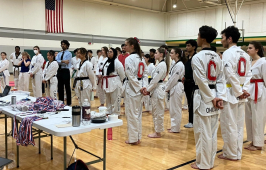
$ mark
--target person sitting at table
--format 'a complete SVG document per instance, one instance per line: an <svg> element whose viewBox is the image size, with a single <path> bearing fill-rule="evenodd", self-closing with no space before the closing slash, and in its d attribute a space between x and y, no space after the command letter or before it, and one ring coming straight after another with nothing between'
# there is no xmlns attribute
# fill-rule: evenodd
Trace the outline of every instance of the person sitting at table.
<svg viewBox="0 0 266 170"><path fill-rule="evenodd" d="M22 52L22 59L18 64L18 66L21 66L20 75L19 73L19 78L18 89L24 91L29 91L29 86L30 74L28 73L29 71L29 67L31 62L30 55L26 52Z"/></svg>
<svg viewBox="0 0 266 170"><path fill-rule="evenodd" d="M57 71L59 67L58 63L55 60L55 52L52 50L51 50L47 53L48 63L47 61L43 71L43 78L42 82L43 82L46 88L45 93L46 91L46 96L49 96L53 98L57 98L57 89L58 81L56 75L57 75Z"/></svg>
<svg viewBox="0 0 266 170"><path fill-rule="evenodd" d="M0 62L0 72L1 86L2 92L3 92L6 85L10 86L9 85L9 79L10 75L8 70L9 66L9 62L6 58L6 54L7 55L5 52L1 52L1 56L2 60Z"/></svg>

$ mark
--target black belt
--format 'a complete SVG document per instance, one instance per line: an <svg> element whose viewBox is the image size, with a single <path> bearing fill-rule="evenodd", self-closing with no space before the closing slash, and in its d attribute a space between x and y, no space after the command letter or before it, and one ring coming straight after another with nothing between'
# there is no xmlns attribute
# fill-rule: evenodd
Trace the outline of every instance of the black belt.
<svg viewBox="0 0 266 170"><path fill-rule="evenodd" d="M210 89L216 89L216 85L208 85ZM198 85L195 85L194 88L195 90L199 89Z"/></svg>
<svg viewBox="0 0 266 170"><path fill-rule="evenodd" d="M169 102L170 99L170 90L167 94L167 98ZM182 82L183 81L179 79L178 82Z"/></svg>
<svg viewBox="0 0 266 170"><path fill-rule="evenodd" d="M51 77L56 77L56 75L55 75ZM46 77L46 75L43 76ZM49 81L49 80L48 79L48 81Z"/></svg>
<svg viewBox="0 0 266 170"><path fill-rule="evenodd" d="M89 77L76 77L75 80L84 80L89 79Z"/></svg>
<svg viewBox="0 0 266 170"><path fill-rule="evenodd" d="M153 78L148 78L148 82L150 83L152 79Z"/></svg>
<svg viewBox="0 0 266 170"><path fill-rule="evenodd" d="M73 89L75 89L77 81L86 80L90 78L88 77L76 77L73 84ZM83 88L83 85L80 86Z"/></svg>
<svg viewBox="0 0 266 170"><path fill-rule="evenodd" d="M150 82L150 81L154 78L148 78L149 84ZM157 83L163 83L164 80L161 80Z"/></svg>
<svg viewBox="0 0 266 170"><path fill-rule="evenodd" d="M138 80L142 80L142 78L137 78ZM127 76L125 79L126 80L128 80Z"/></svg>
<svg viewBox="0 0 266 170"><path fill-rule="evenodd" d="M199 89L198 85L195 85L193 90L192 93L191 98L193 102L193 100L195 90ZM210 89L216 89L216 85L208 85Z"/></svg>

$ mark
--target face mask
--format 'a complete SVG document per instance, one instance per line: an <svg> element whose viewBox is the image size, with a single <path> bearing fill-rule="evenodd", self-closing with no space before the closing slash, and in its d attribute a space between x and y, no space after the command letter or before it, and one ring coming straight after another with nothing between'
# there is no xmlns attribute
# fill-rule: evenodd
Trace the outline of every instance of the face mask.
<svg viewBox="0 0 266 170"><path fill-rule="evenodd" d="M34 50L34 53L37 54L38 54L38 50Z"/></svg>

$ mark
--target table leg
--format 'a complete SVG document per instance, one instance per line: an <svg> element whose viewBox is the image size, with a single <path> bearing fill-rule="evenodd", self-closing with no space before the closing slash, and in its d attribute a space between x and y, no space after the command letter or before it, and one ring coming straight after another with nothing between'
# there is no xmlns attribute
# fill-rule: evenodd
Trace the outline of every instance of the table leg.
<svg viewBox="0 0 266 170"><path fill-rule="evenodd" d="M39 142L39 154L41 154L41 141L40 134L40 130L38 130Z"/></svg>
<svg viewBox="0 0 266 170"><path fill-rule="evenodd" d="M13 124L13 118L11 118L11 126L12 130L10 135L13 136L13 127L14 129Z"/></svg>
<svg viewBox="0 0 266 170"><path fill-rule="evenodd" d="M51 160L53 160L53 135L51 135Z"/></svg>
<svg viewBox="0 0 266 170"><path fill-rule="evenodd" d="M66 170L67 167L66 166L67 152L67 137L64 137L64 170Z"/></svg>
<svg viewBox="0 0 266 170"><path fill-rule="evenodd" d="M104 137L103 150L103 170L106 170L106 129L104 129Z"/></svg>
<svg viewBox="0 0 266 170"><path fill-rule="evenodd" d="M7 137L7 115L5 115L5 156L6 160L8 157L7 152L8 154L8 150Z"/></svg>
<svg viewBox="0 0 266 170"><path fill-rule="evenodd" d="M17 145L17 168L19 168L19 145ZM18 120L16 120L16 127L18 127Z"/></svg>

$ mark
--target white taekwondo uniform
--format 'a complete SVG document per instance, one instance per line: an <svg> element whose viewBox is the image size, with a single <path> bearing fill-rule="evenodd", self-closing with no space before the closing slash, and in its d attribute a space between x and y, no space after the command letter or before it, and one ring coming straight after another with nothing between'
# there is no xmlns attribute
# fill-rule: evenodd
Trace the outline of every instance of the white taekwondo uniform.
<svg viewBox="0 0 266 170"><path fill-rule="evenodd" d="M164 60L160 61L152 73L152 79L150 83L147 88L147 91L150 92L152 107L152 112L154 124L155 132L159 133L164 131L164 104L165 90L165 86L164 82L163 82L167 74L167 66Z"/></svg>
<svg viewBox="0 0 266 170"><path fill-rule="evenodd" d="M20 52L21 53L17 56L16 57L16 52L13 52L10 56L10 60L12 64L13 62L13 70L14 80L15 88L18 89L19 81L20 67L18 67L18 63L22 60L22 53Z"/></svg>
<svg viewBox="0 0 266 170"><path fill-rule="evenodd" d="M124 68L121 62L116 58L114 61L114 65L115 69L114 72L113 72L108 75L107 74L107 70L110 64L111 63L107 61L103 69L103 80L102 82L103 88L106 94L106 106L108 110L109 114L113 114L120 115L120 105L121 99L122 85L122 81L123 81L125 77L125 73Z"/></svg>
<svg viewBox="0 0 266 170"><path fill-rule="evenodd" d="M97 93L100 100L101 105L102 104L105 104L105 98L106 98L104 90L102 88L102 79L98 79ZM107 57L103 58L103 56L101 56L98 61L98 63L96 71L96 76L98 75L102 75L103 67L103 66L107 60L109 58Z"/></svg>
<svg viewBox="0 0 266 170"><path fill-rule="evenodd" d="M225 86L222 61L218 55L209 48L203 48L202 51L193 56L191 65L193 70L193 78L195 82L195 89L193 99L194 125L193 123L196 148L196 165L201 169L209 169L213 168L214 164L215 157L217 150L217 140L218 120L218 116L221 111L213 106L212 100L216 97L223 99L226 99L226 90Z"/></svg>
<svg viewBox="0 0 266 170"><path fill-rule="evenodd" d="M135 53L132 53L126 58L125 63L125 71L127 79L124 83L125 83L125 113L127 118L128 134L128 139L129 143L133 143L136 142L142 138L142 96L143 96L140 91L143 87L147 87L148 81L146 64L144 63L139 55Z"/></svg>
<svg viewBox="0 0 266 170"><path fill-rule="evenodd" d="M77 76L74 81L73 87L76 86L78 90L79 102L79 103L81 107L86 98L90 103L91 92L93 88L93 84L95 76L94 77L93 67L91 63L87 60L84 60L83 64L82 61L80 62L77 74Z"/></svg>
<svg viewBox="0 0 266 170"><path fill-rule="evenodd" d="M43 71L43 80L47 81L46 85L45 86L46 88L45 93L46 91L46 96L49 96L53 98L57 98L57 94L58 82L56 75L57 75L57 71L59 67L57 61L51 61L53 62L47 61L45 67Z"/></svg>
<svg viewBox="0 0 266 170"><path fill-rule="evenodd" d="M224 66L224 72L226 84L227 98L224 103L224 108L220 117L221 131L224 143L223 150L223 156L229 159L241 159L242 154L243 138L244 121L245 111L245 102L247 102L247 99L239 100L238 97L243 94L243 90L248 90L250 84L250 80L252 76L250 68L251 67L250 62L250 56L246 53L240 48L236 46L232 46L224 52L222 58Z"/></svg>
<svg viewBox="0 0 266 170"><path fill-rule="evenodd" d="M179 60L173 65L169 73L169 77L168 81L166 85L166 90L164 91L169 91L168 94L170 98L169 100L170 104L170 108L171 126L171 131L174 132L180 132L180 129L182 117L182 100L184 92L184 86L182 82L182 78L184 77L185 72L185 68L183 63Z"/></svg>
<svg viewBox="0 0 266 170"><path fill-rule="evenodd" d="M33 56L33 57L31 61L29 73L33 73L32 84L33 93L34 97L39 98L37 97L42 97L42 73L43 73L42 69L44 61L42 54L39 54L36 56L37 55Z"/></svg>
<svg viewBox="0 0 266 170"><path fill-rule="evenodd" d="M248 90L248 93L250 93L250 98L249 96L248 101L245 105L245 119L246 123L247 139L248 141L252 141L254 146L261 147L265 146L264 145L264 135L265 121L266 99L266 86L265 88L266 80L266 62L265 57L262 58L258 60L257 60L255 64L251 67L252 75L251 83Z"/></svg>
<svg viewBox="0 0 266 170"><path fill-rule="evenodd" d="M1 80L1 86L2 92L3 92L6 85L10 86L9 85L9 80L10 74L8 70L9 66L9 62L6 58L5 60L1 60L0 63L0 73L2 73L2 76L0 76Z"/></svg>

